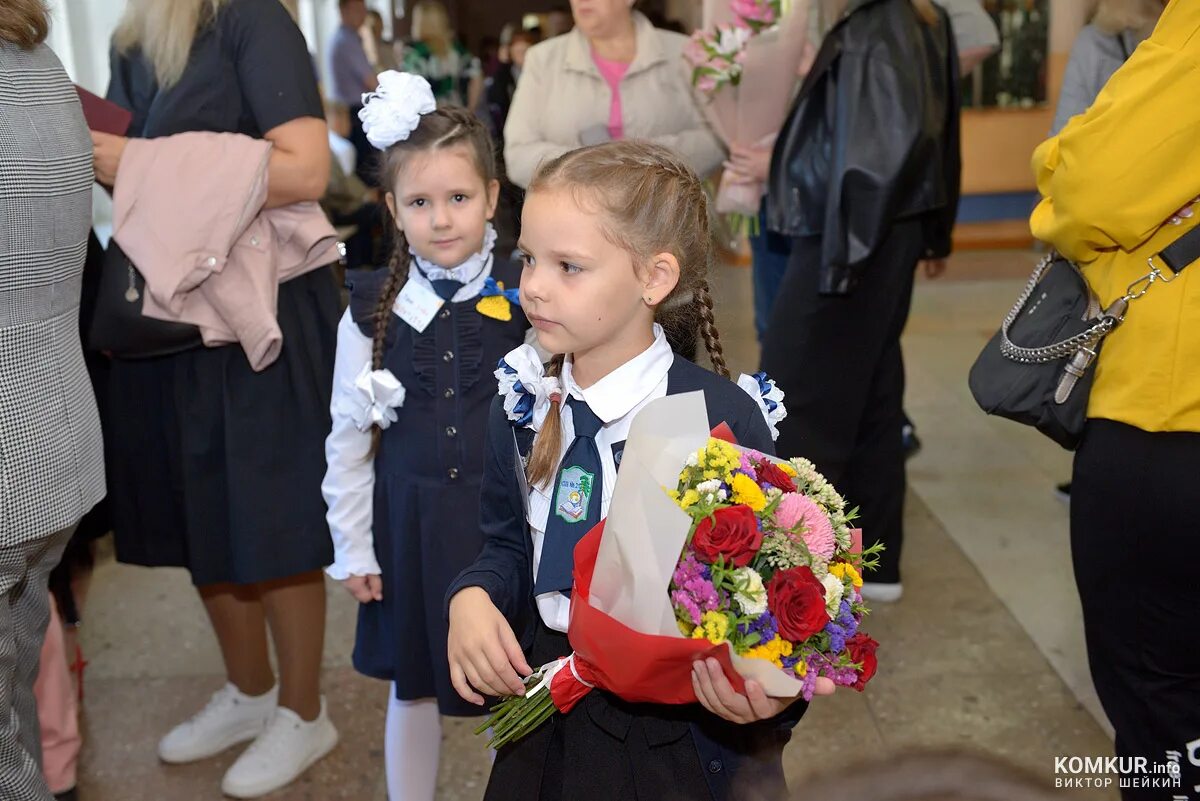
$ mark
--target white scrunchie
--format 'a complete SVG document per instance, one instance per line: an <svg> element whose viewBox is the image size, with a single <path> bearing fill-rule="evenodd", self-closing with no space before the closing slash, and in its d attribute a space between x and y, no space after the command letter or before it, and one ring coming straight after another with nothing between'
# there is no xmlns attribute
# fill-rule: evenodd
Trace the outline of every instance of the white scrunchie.
<svg viewBox="0 0 1200 801"><path fill-rule="evenodd" d="M750 395L759 406L769 427L773 441L778 439L779 434L777 424L787 417L787 411L784 403L785 393L778 388L774 380L767 377L765 373L758 373L753 375L742 374L737 381L738 386Z"/></svg>
<svg viewBox="0 0 1200 801"><path fill-rule="evenodd" d="M504 397L504 408L509 420L515 425L528 427L539 431L551 406L552 396L561 396L561 383L557 377L547 376L538 353L531 345L525 344L513 350L502 359L494 373L498 381L498 394Z"/></svg>
<svg viewBox="0 0 1200 801"><path fill-rule="evenodd" d="M374 425L384 430L399 419L396 409L401 407L405 401L406 390L390 370L372 370L368 362L354 381L357 395L351 400L347 410L356 426L362 432L369 431Z"/></svg>
<svg viewBox="0 0 1200 801"><path fill-rule="evenodd" d="M358 114L369 142L377 149L384 150L396 143L407 139L419 124L421 115L436 111L436 102L430 85L425 78L414 74L388 70L378 76L379 86L374 92L362 94L363 105Z"/></svg>

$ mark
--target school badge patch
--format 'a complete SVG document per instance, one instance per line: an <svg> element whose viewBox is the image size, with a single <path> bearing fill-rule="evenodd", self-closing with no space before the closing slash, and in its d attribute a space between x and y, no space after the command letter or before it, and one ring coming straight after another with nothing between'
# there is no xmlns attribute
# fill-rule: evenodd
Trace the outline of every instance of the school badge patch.
<svg viewBox="0 0 1200 801"><path fill-rule="evenodd" d="M588 511L594 488L594 474L586 471L578 466L571 466L563 470L560 474L556 497L555 514L568 523L584 522L588 516Z"/></svg>

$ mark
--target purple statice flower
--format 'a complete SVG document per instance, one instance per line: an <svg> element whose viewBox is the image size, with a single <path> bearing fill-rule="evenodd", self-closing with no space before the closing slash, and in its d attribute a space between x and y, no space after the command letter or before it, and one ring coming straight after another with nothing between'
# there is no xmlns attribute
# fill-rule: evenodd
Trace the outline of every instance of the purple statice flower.
<svg viewBox="0 0 1200 801"><path fill-rule="evenodd" d="M742 453L740 461L740 471L746 474L757 482L758 479L756 470L750 453Z"/></svg>
<svg viewBox="0 0 1200 801"><path fill-rule="evenodd" d="M777 622L771 613L767 611L754 620L747 623L738 624L739 633L744 636L756 632L760 634L759 644L763 644L769 642L774 639L778 632L778 627Z"/></svg>
<svg viewBox="0 0 1200 801"><path fill-rule="evenodd" d="M798 649L791 655L781 657L781 663L786 670L794 670L795 666L801 661L801 656Z"/></svg>
<svg viewBox="0 0 1200 801"><path fill-rule="evenodd" d="M720 609L721 602L717 592L711 581L709 568L698 561L693 553L688 553L678 564L673 576L674 589L671 594L672 603L685 610L694 625L698 625L704 612Z"/></svg>
<svg viewBox="0 0 1200 801"><path fill-rule="evenodd" d="M841 653L845 648L845 642L856 634L858 623L852 612L849 600L843 600L840 605L837 618L826 624L824 631L829 634L831 639L830 646L831 652L835 654Z"/></svg>

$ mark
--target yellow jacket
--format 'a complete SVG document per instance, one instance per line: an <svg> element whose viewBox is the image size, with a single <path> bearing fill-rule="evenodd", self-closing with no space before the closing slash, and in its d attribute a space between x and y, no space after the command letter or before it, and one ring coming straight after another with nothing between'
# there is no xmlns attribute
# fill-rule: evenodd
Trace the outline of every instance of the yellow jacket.
<svg viewBox="0 0 1200 801"><path fill-rule="evenodd" d="M1195 206L1196 216L1180 225L1164 224L1173 214L1200 195L1200 1L1171 0L1152 35L1111 79L1092 106L1034 152L1033 165L1042 199L1031 217L1032 233L1078 264L1104 306L1121 296L1132 282L1149 272L1147 260L1200 222L1200 206ZM1131 303L1124 323L1104 342L1089 403L1088 417L1115 420L1149 431L1200 431L1200 264L1194 264L1171 283L1156 283L1144 297Z"/></svg>

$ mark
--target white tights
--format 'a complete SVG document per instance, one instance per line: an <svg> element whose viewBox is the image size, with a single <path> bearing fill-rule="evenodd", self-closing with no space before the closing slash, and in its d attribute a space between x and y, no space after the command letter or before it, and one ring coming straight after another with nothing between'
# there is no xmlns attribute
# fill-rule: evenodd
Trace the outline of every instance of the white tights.
<svg viewBox="0 0 1200 801"><path fill-rule="evenodd" d="M433 801L436 789L442 734L440 713L436 699L430 698L411 701L398 700L395 695L395 685L391 684L385 729L385 754L386 776L389 801Z"/></svg>

